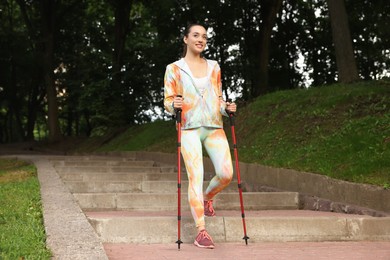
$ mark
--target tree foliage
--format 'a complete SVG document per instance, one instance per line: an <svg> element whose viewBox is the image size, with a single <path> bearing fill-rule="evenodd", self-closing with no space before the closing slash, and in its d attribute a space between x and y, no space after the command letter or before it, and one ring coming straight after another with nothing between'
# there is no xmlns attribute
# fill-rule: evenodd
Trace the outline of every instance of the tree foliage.
<svg viewBox="0 0 390 260"><path fill-rule="evenodd" d="M162 108L164 70L166 65L181 57L183 30L188 23L199 22L208 26L209 42L205 57L219 61L223 74L223 92L226 99L234 97L244 100L250 100L265 93L283 89L290 89L331 84L338 79L339 66L336 62L335 45L332 40L332 27L326 0L295 0L287 1L249 0L219 0L211 1L189 0L156 0L142 1L106 0L42 1L20 0L0 0L0 143L49 138L52 142L64 136L99 135L111 128L144 123L159 118L169 118ZM345 0L346 11L359 78L363 80L379 79L387 75L390 61L389 1Z"/></svg>

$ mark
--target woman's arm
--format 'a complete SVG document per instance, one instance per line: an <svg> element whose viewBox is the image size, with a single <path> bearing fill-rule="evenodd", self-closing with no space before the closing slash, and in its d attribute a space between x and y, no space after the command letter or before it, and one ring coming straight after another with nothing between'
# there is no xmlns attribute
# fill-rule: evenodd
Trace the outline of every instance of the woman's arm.
<svg viewBox="0 0 390 260"><path fill-rule="evenodd" d="M179 95L178 87L175 71L175 66L171 64L166 67L166 69L164 79L164 106L167 112L174 115L175 114L174 101L176 96ZM177 102L176 100L176 104L177 106Z"/></svg>

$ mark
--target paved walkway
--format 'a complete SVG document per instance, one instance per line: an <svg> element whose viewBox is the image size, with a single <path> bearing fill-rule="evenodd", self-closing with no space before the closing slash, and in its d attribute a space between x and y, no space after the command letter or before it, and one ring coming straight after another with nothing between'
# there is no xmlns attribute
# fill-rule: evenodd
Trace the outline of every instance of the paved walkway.
<svg viewBox="0 0 390 260"><path fill-rule="evenodd" d="M190 260L195 259L220 260L220 259L229 260L243 259L264 260L326 260L330 259L335 260L390 260L390 242L299 242L277 243L260 243L252 244L249 242L247 247L244 242L240 244L236 243L229 243L217 244L215 249L200 249L190 244L182 244L179 252L177 248L177 244L155 244L149 245L109 244L105 244L104 247L108 256L112 260L135 259L139 260L170 259Z"/></svg>
<svg viewBox="0 0 390 260"><path fill-rule="evenodd" d="M317 260L326 259L346 259L351 260L361 259L390 260L390 241L380 242L299 242L277 243L253 243L249 240L248 246L243 243L229 243L217 244L215 250L200 249L190 244L182 244L180 252L175 244L102 244L90 225L84 214L80 209L70 193L57 174L51 163L47 160L48 156L30 155L16 155L20 158L33 161L37 165L43 203L45 227L47 235L47 243L54 255L53 259L70 259L74 260L81 259L119 259L123 260L130 259L245 259L275 259L280 260L287 259L298 260L313 259Z"/></svg>

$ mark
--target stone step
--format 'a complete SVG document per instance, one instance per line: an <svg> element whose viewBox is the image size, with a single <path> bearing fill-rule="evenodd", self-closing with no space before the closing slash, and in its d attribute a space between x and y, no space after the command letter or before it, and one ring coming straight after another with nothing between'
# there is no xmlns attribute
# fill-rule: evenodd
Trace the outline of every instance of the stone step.
<svg viewBox="0 0 390 260"><path fill-rule="evenodd" d="M108 167L96 166L76 166L72 167L62 166L57 166L55 168L59 174L69 173L73 174L88 173L92 174L103 173L131 173L135 172L152 173L171 173L176 172L176 167L168 166L159 167L147 166L134 166L130 167L126 166L112 166Z"/></svg>
<svg viewBox="0 0 390 260"><path fill-rule="evenodd" d="M69 160L63 161L65 160L60 160L58 161L53 161L53 166L57 168L60 167L85 167L89 166L98 167L132 167L136 166L147 167L152 167L157 165L154 161L137 161L109 160Z"/></svg>
<svg viewBox="0 0 390 260"><path fill-rule="evenodd" d="M64 182L72 193L118 193L138 192L151 193L171 193L177 190L177 181L145 181L141 180L137 181L114 181L109 180L105 181L66 181ZM229 186L224 189L224 191L238 191L237 181L233 181ZM188 185L188 181L182 181L182 191L186 192ZM204 187L208 187L209 181L204 181Z"/></svg>
<svg viewBox="0 0 390 260"><path fill-rule="evenodd" d="M90 172L86 173L72 172L65 173L58 173L63 181L78 181L82 182L101 181L117 181L115 182L124 181L163 181L161 180L169 181L173 181L177 180L177 173L173 172L167 172L163 173L156 171L158 172L147 173L149 172L131 172L133 173L125 172L118 173L106 172L92 173ZM181 177L182 181L187 180L187 176L185 173L181 173Z"/></svg>
<svg viewBox="0 0 390 260"><path fill-rule="evenodd" d="M118 210L137 211L173 211L177 210L177 192L175 193L73 193L75 198L82 210L87 211ZM244 209L251 210L282 209L298 209L299 198L298 193L292 192L243 192ZM216 209L236 210L240 208L239 192L225 192L218 195L214 200L214 205ZM182 192L182 197L181 204L184 209L189 207L188 201L186 193Z"/></svg>
<svg viewBox="0 0 390 260"><path fill-rule="evenodd" d="M254 211L246 210L245 215L245 221L249 245L258 242L323 241L337 241L390 240L390 217L379 218L357 215L340 214L328 212L291 210L287 211L282 210L276 211ZM170 243L174 244L177 239L177 214L170 212L118 212L86 212L87 217L101 239L103 243ZM215 242L240 242L244 236L241 212L237 211L217 211L217 217L206 218L206 227ZM181 224L181 240L185 243L193 243L196 233L194 222L188 211L182 213Z"/></svg>

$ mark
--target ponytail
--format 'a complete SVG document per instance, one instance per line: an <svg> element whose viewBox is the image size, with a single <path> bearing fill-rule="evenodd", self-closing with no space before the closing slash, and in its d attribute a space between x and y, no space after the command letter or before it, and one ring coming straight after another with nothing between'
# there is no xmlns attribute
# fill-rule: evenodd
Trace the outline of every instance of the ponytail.
<svg viewBox="0 0 390 260"><path fill-rule="evenodd" d="M186 55L187 51L187 47L186 43L183 43L183 48L182 57L184 58Z"/></svg>

